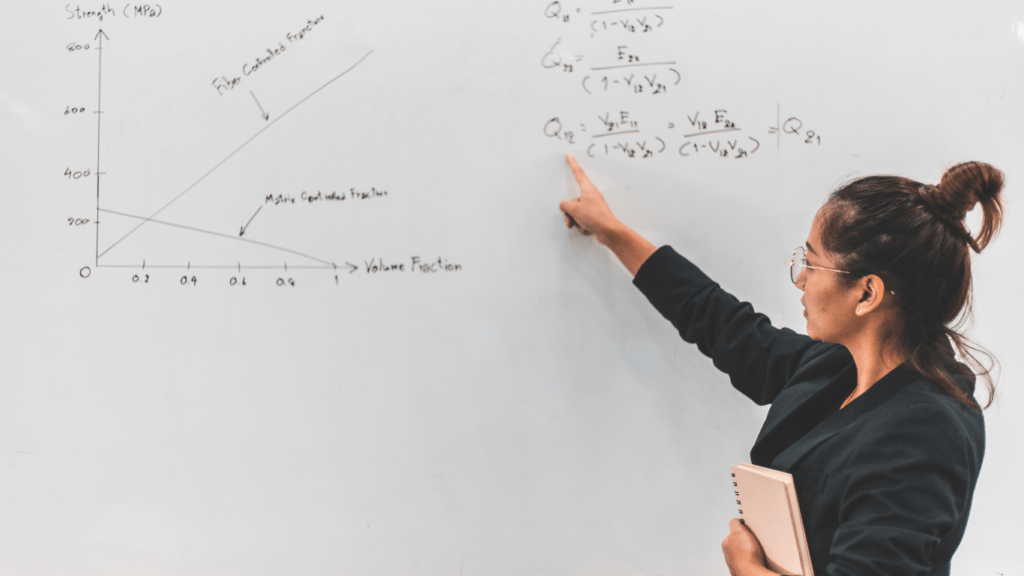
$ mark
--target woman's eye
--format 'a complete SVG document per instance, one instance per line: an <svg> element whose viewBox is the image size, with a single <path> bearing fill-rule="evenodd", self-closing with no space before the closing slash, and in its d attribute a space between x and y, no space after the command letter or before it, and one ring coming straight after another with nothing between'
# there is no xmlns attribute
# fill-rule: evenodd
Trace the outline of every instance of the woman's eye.
<svg viewBox="0 0 1024 576"><path fill-rule="evenodd" d="M805 258L804 257L801 261L802 265L804 266L808 266L809 264L808 260Z"/></svg>

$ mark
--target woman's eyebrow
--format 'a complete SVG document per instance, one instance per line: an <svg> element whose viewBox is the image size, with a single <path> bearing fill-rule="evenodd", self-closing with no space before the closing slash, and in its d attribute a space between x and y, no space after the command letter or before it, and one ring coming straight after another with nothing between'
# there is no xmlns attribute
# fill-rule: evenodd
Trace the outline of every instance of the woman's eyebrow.
<svg viewBox="0 0 1024 576"><path fill-rule="evenodd" d="M810 244L809 241L804 243L806 244L805 245L809 251L815 255L817 255L817 253Z"/></svg>

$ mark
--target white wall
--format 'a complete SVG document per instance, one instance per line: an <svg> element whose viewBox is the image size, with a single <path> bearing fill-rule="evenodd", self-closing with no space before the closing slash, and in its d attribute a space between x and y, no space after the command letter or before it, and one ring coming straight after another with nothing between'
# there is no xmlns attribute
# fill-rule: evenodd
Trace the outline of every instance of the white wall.
<svg viewBox="0 0 1024 576"><path fill-rule="evenodd" d="M1001 360L1000 399L986 414L988 445L969 528L953 564L957 574L1022 574L1020 499L1021 380L1019 183L1024 101L1024 12L1015 2L905 3L563 1L556 10L541 2L201 2L167 0L156 17L82 17L103 4L19 3L6 8L0 28L6 41L0 84L4 266L0 376L0 572L7 574L726 574L719 545L735 512L728 488L728 466L746 458L764 416L652 309L614 258L596 243L565 230L556 204L572 192L561 155L572 150L621 218L659 244L670 243L728 289L783 325L803 329L798 296L783 265L829 190L851 176L892 172L935 184L946 165L973 158L1006 171L1006 229L975 263L975 339ZM271 205L266 195L382 189L388 195L362 200ZM413 256L461 265L461 270L431 274L409 271ZM696 114L714 131L717 109L739 130L694 136ZM287 49L247 77L240 70L280 42ZM707 148L680 148L687 143L747 149L746 158L722 158ZM611 127L626 134L599 137L603 117L621 120L624 110L634 122ZM771 126L799 117L800 134L771 134ZM369 274L366 261L405 264L405 270ZM219 76L243 78L221 95L211 82ZM298 42L286 38L322 14L323 20ZM562 138L545 136L545 124L558 117ZM613 21L656 25L632 33ZM95 36L103 28L102 72Z"/></svg>

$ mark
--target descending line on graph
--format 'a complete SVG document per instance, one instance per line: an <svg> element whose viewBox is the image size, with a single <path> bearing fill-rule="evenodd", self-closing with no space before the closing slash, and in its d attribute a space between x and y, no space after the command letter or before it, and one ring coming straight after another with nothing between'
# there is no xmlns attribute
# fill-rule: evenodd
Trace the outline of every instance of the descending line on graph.
<svg viewBox="0 0 1024 576"><path fill-rule="evenodd" d="M294 250L242 237L198 228L144 217L101 208L100 211L125 217L133 218L164 225L217 236L237 241L254 244L298 255L325 264L330 265L333 263Z"/></svg>

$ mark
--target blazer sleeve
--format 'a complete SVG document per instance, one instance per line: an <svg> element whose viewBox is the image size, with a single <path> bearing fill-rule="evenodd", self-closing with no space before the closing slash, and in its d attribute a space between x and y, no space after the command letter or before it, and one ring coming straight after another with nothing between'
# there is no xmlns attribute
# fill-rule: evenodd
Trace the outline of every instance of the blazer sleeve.
<svg viewBox="0 0 1024 576"><path fill-rule="evenodd" d="M943 407L928 403L914 403L901 409L901 417L890 426L879 426L866 431L847 466L846 482L839 506L839 524L830 547L831 562L824 571L829 576L850 576L870 574L928 575L935 568L928 560L946 536L955 529L962 530L966 522L981 460L963 427L951 421Z"/></svg>
<svg viewBox="0 0 1024 576"><path fill-rule="evenodd" d="M714 282L692 263L668 246L662 246L642 264L633 281L656 309L675 326L683 340L695 344L702 353L711 358L718 369L728 374L734 387L760 405L771 403L791 378L799 365L829 345L785 328L774 328L766 316L755 312L749 303L741 302Z"/></svg>

